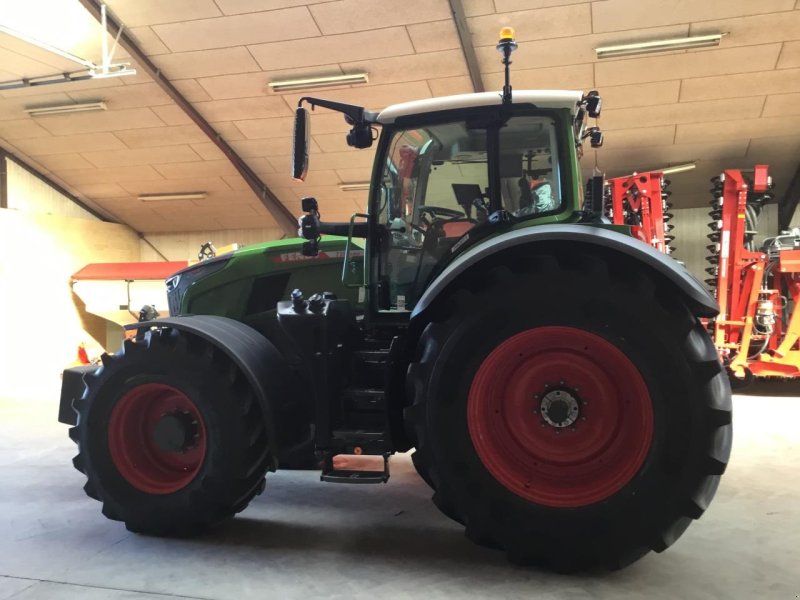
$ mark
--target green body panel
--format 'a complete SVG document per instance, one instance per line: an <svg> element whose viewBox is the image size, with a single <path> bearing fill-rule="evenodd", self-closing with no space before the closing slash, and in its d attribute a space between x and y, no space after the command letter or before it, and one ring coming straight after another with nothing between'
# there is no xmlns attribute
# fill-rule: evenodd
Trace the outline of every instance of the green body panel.
<svg viewBox="0 0 800 600"><path fill-rule="evenodd" d="M263 278L285 274L286 280L278 300L286 300L293 289L298 288L308 293L327 291L335 293L339 298L350 300L358 309L362 309L363 297L359 300L359 288L347 287L342 283L342 267L345 254L346 238L328 237L321 241L319 257L307 257L302 254L303 239L292 239L266 242L249 246L231 253L224 267L194 282L186 291L181 302L181 314L198 314L223 316L240 321L260 329L259 324L266 321L274 321L276 308L275 302L268 306L254 307L252 299L256 282ZM354 256L351 249L352 262L361 270L362 256ZM226 256L220 256L216 260L224 260Z"/></svg>

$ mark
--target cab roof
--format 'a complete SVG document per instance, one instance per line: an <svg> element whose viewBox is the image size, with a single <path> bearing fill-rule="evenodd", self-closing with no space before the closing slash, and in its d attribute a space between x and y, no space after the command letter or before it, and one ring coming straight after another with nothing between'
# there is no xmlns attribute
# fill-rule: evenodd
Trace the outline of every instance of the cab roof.
<svg viewBox="0 0 800 600"><path fill-rule="evenodd" d="M454 109L500 105L502 101L502 92L483 92L481 93L465 94L412 101L389 106L378 114L377 122L381 124L390 124L400 117ZM531 104L541 108L568 108L574 114L583 95L582 91L558 90L514 90L512 96L514 105L525 104Z"/></svg>

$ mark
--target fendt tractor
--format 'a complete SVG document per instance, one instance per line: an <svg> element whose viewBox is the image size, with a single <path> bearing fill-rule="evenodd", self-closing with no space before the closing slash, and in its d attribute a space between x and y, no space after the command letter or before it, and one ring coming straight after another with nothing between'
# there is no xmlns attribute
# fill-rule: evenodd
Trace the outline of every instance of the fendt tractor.
<svg viewBox="0 0 800 600"><path fill-rule="evenodd" d="M602 145L602 132L587 122L601 113L601 96L570 91L513 91L508 80L514 30L503 29L498 46L506 72L503 90L394 104L380 112L318 98L302 97L296 111L293 176L302 180L308 167L310 108L341 111L350 127L346 142L358 149L378 143L367 212L341 224L321 221L318 200L305 198L299 239L252 246L190 266L167 280L171 317L132 324L135 334L98 366L65 370L60 413L79 449L73 465L86 476L85 493L102 503L105 517L124 522L131 531L154 535L189 535L242 511L264 489L266 472L313 461L327 483L386 483L391 454L413 450L412 461L442 513L464 526L469 540L505 551L511 561L569 571L595 566L621 568L651 551L664 551L709 507L732 448L730 385L701 319L717 315L717 302L678 262L638 240L630 227L602 219L602 207L584 207L579 162L583 142ZM368 470L357 468L364 457L375 464Z"/></svg>

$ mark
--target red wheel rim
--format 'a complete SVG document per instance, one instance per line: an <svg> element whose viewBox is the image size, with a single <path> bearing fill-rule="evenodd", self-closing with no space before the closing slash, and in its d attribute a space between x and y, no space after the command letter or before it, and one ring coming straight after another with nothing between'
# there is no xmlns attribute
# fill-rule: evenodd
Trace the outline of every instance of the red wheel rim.
<svg viewBox="0 0 800 600"><path fill-rule="evenodd" d="M647 387L637 368L623 352L605 339L583 330L569 327L548 326L531 329L512 336L496 347L481 364L470 387L467 410L469 434L478 456L495 479L512 492L529 501L552 507L579 507L598 502L615 494L633 478L640 468L650 448L653 434L653 408ZM559 417L568 412L564 420L552 421L553 403L543 407L555 397L561 402Z"/></svg>
<svg viewBox="0 0 800 600"><path fill-rule="evenodd" d="M159 383L147 383L135 387L124 394L113 408L109 421L108 440L111 457L119 473L134 487L141 491L152 494L169 494L184 488L194 479L204 462L207 444L204 422L196 406L186 394L171 386ZM167 415L177 415L186 420L194 429L193 440L188 447L179 451L165 450L156 443L155 432L157 424Z"/></svg>

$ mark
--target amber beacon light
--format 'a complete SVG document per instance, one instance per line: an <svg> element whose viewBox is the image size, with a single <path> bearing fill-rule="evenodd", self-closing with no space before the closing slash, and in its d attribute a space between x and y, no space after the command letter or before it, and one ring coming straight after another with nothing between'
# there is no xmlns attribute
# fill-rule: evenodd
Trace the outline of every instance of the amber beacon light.
<svg viewBox="0 0 800 600"><path fill-rule="evenodd" d="M513 42L515 34L514 28L510 27L503 27L500 31L499 37L501 42Z"/></svg>
<svg viewBox="0 0 800 600"><path fill-rule="evenodd" d="M515 33L513 27L503 27L500 32L500 39L495 48L503 55L502 62L504 66L505 78L505 82L502 95L502 101L504 105L510 105L512 102L512 90L510 82L510 76L509 67L511 63L510 59L512 52L516 50L518 46L514 39Z"/></svg>

